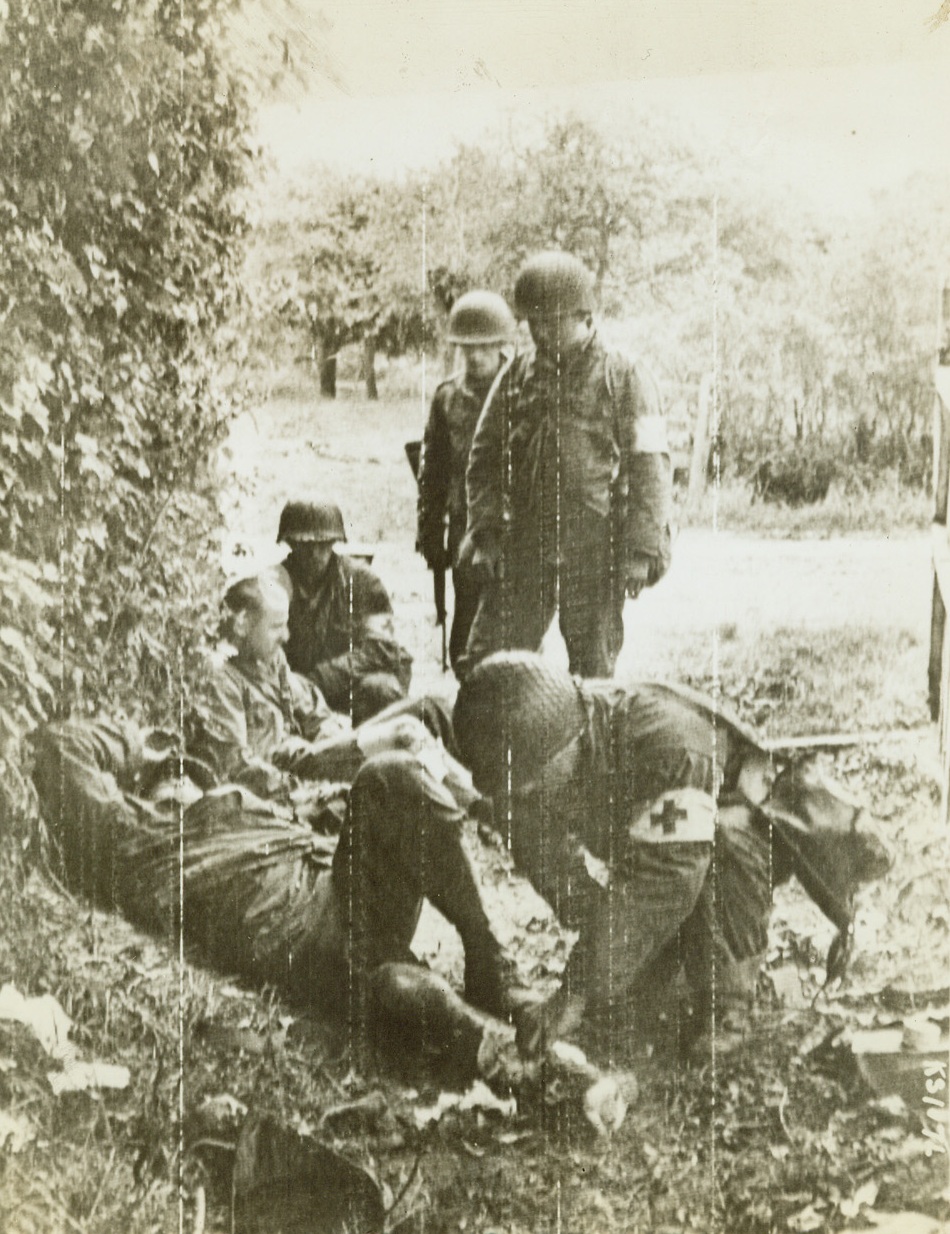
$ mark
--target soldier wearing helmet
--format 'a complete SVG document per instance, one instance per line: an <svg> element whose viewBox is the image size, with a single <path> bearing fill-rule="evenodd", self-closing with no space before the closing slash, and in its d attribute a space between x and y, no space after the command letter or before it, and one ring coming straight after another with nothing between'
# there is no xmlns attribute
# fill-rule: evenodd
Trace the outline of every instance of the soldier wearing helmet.
<svg viewBox="0 0 950 1234"><path fill-rule="evenodd" d="M459 561L459 548L465 532L467 515L465 475L476 423L491 385L503 362L503 348L514 338L515 321L502 296L482 289L463 294L453 305L449 320L448 341L460 349L463 367L436 388L425 430L418 479L419 490L417 548L433 571L453 568L454 611L448 650L453 667L465 649L478 601L478 587L470 569Z"/></svg>
<svg viewBox="0 0 950 1234"><path fill-rule="evenodd" d="M347 556L344 546L346 537L341 510L332 502L288 501L281 513L277 539L290 547L283 576L291 597L286 655L291 668L314 682L334 711L345 713L358 724L407 694L411 673L411 657L396 639L391 601L383 583L369 566Z"/></svg>
<svg viewBox="0 0 950 1234"><path fill-rule="evenodd" d="M656 385L645 369L606 349L594 329L594 280L582 263L566 252L544 252L527 261L514 287L516 315L528 323L535 348L509 362L494 384L473 441L467 476L469 526L463 557L485 583L464 659L463 672L490 652L509 646L537 650L557 608L572 671L584 677L610 677L623 643L623 600L657 581L668 567L670 550L671 469Z"/></svg>
<svg viewBox="0 0 950 1234"><path fill-rule="evenodd" d="M882 876L889 867L888 851L864 823L867 815L804 765L776 766L752 731L709 697L681 688L648 683L621 688L609 682L582 682L530 652L506 652L489 656L473 669L460 688L452 718L458 747L476 788L490 797L516 865L578 937L559 990L546 1002L513 1007L522 1045L529 1054L557 1037L576 1033L600 1058L618 1062L639 1030L653 1023L681 969L692 996L696 1031L705 1029L715 988L720 1028L747 1006L766 947L772 887L794 876L840 932L828 956L828 975L840 976L852 929L853 897L859 883Z"/></svg>

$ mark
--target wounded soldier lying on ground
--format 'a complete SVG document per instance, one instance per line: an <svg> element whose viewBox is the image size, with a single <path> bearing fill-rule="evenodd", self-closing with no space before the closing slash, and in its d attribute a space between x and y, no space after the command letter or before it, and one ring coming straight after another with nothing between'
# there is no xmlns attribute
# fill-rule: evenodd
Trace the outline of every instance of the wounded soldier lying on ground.
<svg viewBox="0 0 950 1234"><path fill-rule="evenodd" d="M462 690L456 710L462 747L479 789L493 799L497 827L509 837L514 859L567 925L581 930L560 992L541 1003L520 991L488 917L461 834L476 794L435 744L398 716L397 740L375 723L310 744L285 717L267 768L252 738L265 714L254 688L243 697L247 734L229 747L220 728L213 758L195 730L198 754L230 776L271 775L270 791L280 787L277 766L292 766L298 775L346 778L340 758L348 750L352 786L321 782L308 805L308 817L321 831L291 818L291 810L235 785L208 788L178 816L181 783L146 794L128 742L112 727L76 723L50 726L39 733L35 775L43 809L68 881L152 931L183 933L197 955L222 969L275 985L298 1003L323 1013L339 1010L416 1055L451 1058L459 1075L515 1082L524 1077L502 1018L513 1017L530 1067L567 1057L551 1043L576 1028L605 1063L623 1059L637 1000L683 965L698 995L728 979L730 968L748 974L762 959L772 883L795 874L847 938L854 887L887 865L880 844L855 828L859 812L790 768L770 783L768 760L751 736L720 718L709 701L689 702L662 688L579 685L535 656L511 652L485 660ZM465 949L465 999L413 959L410 947L424 898L458 929ZM238 653L230 668L279 658L279 600L265 587L234 632ZM345 799L345 817L338 837L333 832ZM580 1066L585 1086L598 1073ZM413 748L395 748L414 730ZM714 792L721 806L715 832Z"/></svg>
<svg viewBox="0 0 950 1234"><path fill-rule="evenodd" d="M416 963L409 950L424 895L462 930L472 947L466 987L476 1004L500 1007L502 991L485 987L501 960L461 841L465 808L479 800L467 772L451 757L451 724L440 704L428 699L399 701L356 729L328 708L317 687L289 670L280 647L287 635L287 592L272 579L237 583L225 597L233 658L214 667L187 702L186 751L179 755L173 734L147 733L106 720L51 723L36 734L34 776L58 871L69 886L157 934L174 939L181 930L195 957L256 983L272 983L299 1005L323 1015L342 1015L358 1027L411 1023L408 1051L465 1081L481 1074L505 1087L523 1078L511 1030L464 1003L445 982ZM569 1051L557 1068L571 1095L582 1095L602 1077Z"/></svg>

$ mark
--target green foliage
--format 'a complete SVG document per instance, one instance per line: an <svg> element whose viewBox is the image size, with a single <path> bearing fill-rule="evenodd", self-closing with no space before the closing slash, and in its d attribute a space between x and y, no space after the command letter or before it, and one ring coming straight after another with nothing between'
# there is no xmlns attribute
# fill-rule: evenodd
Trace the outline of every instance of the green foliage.
<svg viewBox="0 0 950 1234"><path fill-rule="evenodd" d="M540 136L522 134L516 143L461 146L452 158L434 169L390 181L364 176L340 176L319 167L289 197L286 210L267 228L263 279L267 287L265 312L308 334L319 362L348 344L368 340L391 355L438 344L452 302L464 291L477 285L509 294L518 268L529 253L548 246L576 250L595 270L605 307L616 311L634 301L645 303L675 275L694 268L697 242L694 218L708 209L695 155L644 121L637 143L610 142L589 122L571 116L550 121Z"/></svg>
<svg viewBox="0 0 950 1234"><path fill-rule="evenodd" d="M271 265L265 273L267 307L289 326L305 331L319 364L333 360L344 346L365 341L392 356L423 347L426 333L434 327L421 288L420 268L415 250L422 240L423 198L421 189L364 178L338 178L324 171L316 198L308 191L291 200L292 260ZM272 228L272 236L283 234L287 225L284 218Z"/></svg>
<svg viewBox="0 0 950 1234"><path fill-rule="evenodd" d="M792 189L763 186L744 157L726 151L710 152L682 138L668 120L642 112L596 124L572 114L551 117L537 129L515 117L504 135L465 145L437 166L394 182L314 173L298 194L307 208L282 225L271 256L291 319L317 336L322 354L370 335L390 352L437 342L456 295L476 285L510 295L517 269L528 252L556 246L578 253L596 274L609 340L642 355L663 379L695 386L716 363L719 468L751 482L764 466L774 477L767 491L799 501L818 497L835 474L850 492L886 481L921 489L929 483L931 383L937 261L950 245L950 195L938 176L895 187L848 221L818 217Z"/></svg>
<svg viewBox="0 0 950 1234"><path fill-rule="evenodd" d="M243 95L218 57L218 2L136 4L98 0L12 0L0 30L0 73L7 85L0 104L0 492L6 516L0 531L4 567L17 579L8 620L37 664L36 692L17 710L21 683L12 695L18 731L50 704L38 677L56 678L56 706L132 705L150 663L162 666L147 700L155 713L168 709L174 666L194 642L203 611L196 594L208 586L217 516L214 454L230 414L230 399L213 376L224 360L239 358L237 334L227 332L241 302L234 268L244 228L237 198L248 168ZM24 582L47 587L49 632L35 616L43 607L35 591L21 604ZM59 663L52 675L41 670L47 647L55 646Z"/></svg>
<svg viewBox="0 0 950 1234"><path fill-rule="evenodd" d="M837 473L836 459L810 441L806 443L784 442L759 463L754 474L754 495L765 501L780 502L795 507L824 500Z"/></svg>
<svg viewBox="0 0 950 1234"><path fill-rule="evenodd" d="M786 229L778 248L792 258L777 277L752 279L724 262L719 343L720 445L724 464L740 476L761 477L762 469L785 473L803 500L819 499L826 486L806 480L805 471L839 477L848 491L860 491L892 474L904 485L921 490L929 483L931 460L932 359L941 236L950 244L950 213L929 204L922 190L914 199L914 217L897 200L879 202L879 210L850 234L825 235L802 220ZM772 494L781 494L782 485L772 485Z"/></svg>
<svg viewBox="0 0 950 1234"><path fill-rule="evenodd" d="M19 741L22 734L34 728L49 708L57 675L53 630L44 617L52 599L51 586L56 575L52 567L31 564L0 550L0 765L5 780L0 795L0 834L7 832L17 825L31 799L30 787L19 760Z"/></svg>

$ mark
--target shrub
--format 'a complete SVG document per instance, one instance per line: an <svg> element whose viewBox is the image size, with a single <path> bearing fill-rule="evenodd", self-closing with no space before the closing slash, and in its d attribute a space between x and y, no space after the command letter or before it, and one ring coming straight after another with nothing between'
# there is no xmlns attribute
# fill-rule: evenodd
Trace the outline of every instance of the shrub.
<svg viewBox="0 0 950 1234"><path fill-rule="evenodd" d="M6 516L0 529L0 568L13 583L0 611L4 732L11 741L51 708L134 705L146 677L153 716L171 711L177 673L200 631L203 595L216 592L214 542L218 523L214 458L231 411L230 398L214 379L225 358L237 359L239 333L231 326L241 304L236 270L244 227L238 195L249 165L243 94L219 60L218 0L193 0L182 10L170 0L6 0L0 6L0 70L6 86L0 104L0 386L0 495ZM0 748L5 781L11 764L10 746Z"/></svg>
<svg viewBox="0 0 950 1234"><path fill-rule="evenodd" d="M753 474L753 499L786 504L793 507L820 502L827 496L830 487L838 472L838 463L832 451L823 441L811 439L804 442L785 442L773 447L756 467Z"/></svg>

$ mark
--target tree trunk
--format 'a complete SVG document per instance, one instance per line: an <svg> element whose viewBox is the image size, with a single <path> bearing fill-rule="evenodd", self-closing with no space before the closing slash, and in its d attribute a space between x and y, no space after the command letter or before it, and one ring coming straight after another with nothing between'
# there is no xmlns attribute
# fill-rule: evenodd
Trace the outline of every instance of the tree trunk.
<svg viewBox="0 0 950 1234"><path fill-rule="evenodd" d="M336 349L329 344L325 339L315 335L314 340L314 351L315 363L318 371L321 397L332 399L336 398L337 364Z"/></svg>
<svg viewBox="0 0 950 1234"><path fill-rule="evenodd" d="M335 399L337 392L337 358L335 354L320 362L320 393L323 398Z"/></svg>
<svg viewBox="0 0 950 1234"><path fill-rule="evenodd" d="M363 337L362 362L362 370L361 375L365 383L366 398L370 400L377 400L379 396L376 378L375 365L375 358L377 346L375 335L368 334Z"/></svg>

